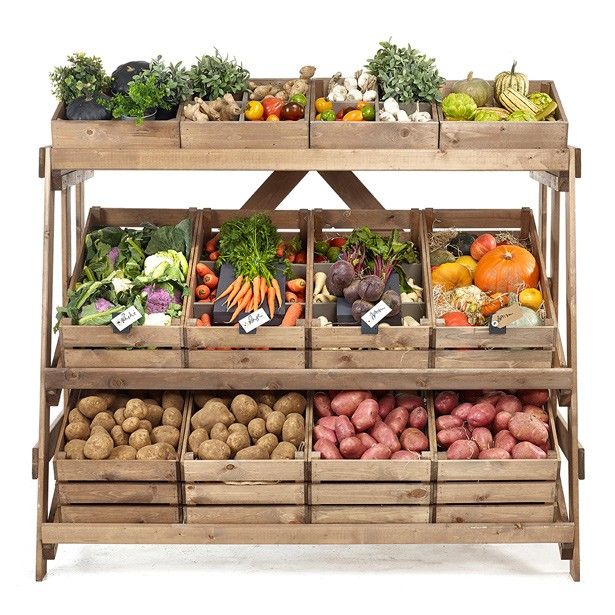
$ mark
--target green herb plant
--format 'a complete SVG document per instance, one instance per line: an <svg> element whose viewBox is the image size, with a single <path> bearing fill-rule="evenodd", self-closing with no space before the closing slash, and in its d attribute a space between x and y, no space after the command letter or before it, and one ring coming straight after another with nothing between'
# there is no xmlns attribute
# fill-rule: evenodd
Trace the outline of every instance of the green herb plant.
<svg viewBox="0 0 615 615"><path fill-rule="evenodd" d="M398 103L419 102L432 102L441 100L441 93L438 88L444 83L444 79L439 75L434 58L429 58L408 44L404 49L389 41L380 43L380 47L373 58L369 59L365 65L369 72L377 77L381 98L394 98Z"/></svg>
<svg viewBox="0 0 615 615"><path fill-rule="evenodd" d="M110 78L105 72L100 58L95 56L88 56L84 53L78 52L67 57L67 65L55 68L50 74L53 95L64 103L68 104L81 97L89 98L100 93L106 93L110 86Z"/></svg>
<svg viewBox="0 0 615 615"><path fill-rule="evenodd" d="M192 93L192 88L189 71L183 66L181 61L174 64L169 62L168 67L163 60L161 54L154 59L151 60L149 68L137 74L132 80L133 83L144 83L154 76L156 85L161 91L164 99L171 107L175 107L184 101L189 99Z"/></svg>
<svg viewBox="0 0 615 615"><path fill-rule="evenodd" d="M214 55L202 55L190 69L190 78L194 95L204 100L214 100L228 93L233 94L246 91L249 72L239 63L234 58L222 57L217 48Z"/></svg>
<svg viewBox="0 0 615 615"><path fill-rule="evenodd" d="M136 125L140 125L144 122L144 117L153 113L159 108L164 109L169 109L170 105L164 98L163 90L158 87L155 76L151 76L146 81L140 82L132 81L128 89L128 94L117 93L111 98L106 100L101 98L97 102L111 112L114 118L127 117L134 118Z"/></svg>

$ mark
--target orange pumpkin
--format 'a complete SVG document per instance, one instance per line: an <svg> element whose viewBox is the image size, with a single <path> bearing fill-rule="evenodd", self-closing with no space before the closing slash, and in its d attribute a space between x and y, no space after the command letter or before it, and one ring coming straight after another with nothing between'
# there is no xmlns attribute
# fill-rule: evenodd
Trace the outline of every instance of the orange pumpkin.
<svg viewBox="0 0 615 615"><path fill-rule="evenodd" d="M455 262L448 263L444 263L432 271L432 281L433 285L438 285L442 287L447 291L457 288L472 285L472 276L468 268L462 264Z"/></svg>
<svg viewBox="0 0 615 615"><path fill-rule="evenodd" d="M512 245L502 245L490 251L482 257L478 264L474 278L474 284L486 293L503 292L518 292L524 288L537 286L539 278L539 267L533 255L523 247Z"/></svg>

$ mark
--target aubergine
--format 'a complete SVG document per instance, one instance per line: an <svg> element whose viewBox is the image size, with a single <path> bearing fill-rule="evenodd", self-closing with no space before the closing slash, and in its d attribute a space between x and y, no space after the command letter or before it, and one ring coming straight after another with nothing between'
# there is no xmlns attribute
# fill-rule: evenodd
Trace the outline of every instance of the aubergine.
<svg viewBox="0 0 615 615"><path fill-rule="evenodd" d="M91 121L102 120L107 120L111 119L111 113L98 102L99 99L109 99L105 94L97 94L92 97L81 97L66 105L65 116L67 120L87 120Z"/></svg>
<svg viewBox="0 0 615 615"><path fill-rule="evenodd" d="M128 93L128 88L134 76L142 72L150 67L149 62L141 61L131 61L117 67L112 74L112 88L115 93Z"/></svg>
<svg viewBox="0 0 615 615"><path fill-rule="evenodd" d="M361 280L358 288L359 296L362 299L369 302L377 302L382 295L385 289L385 285L384 281L381 277L374 275L368 275Z"/></svg>

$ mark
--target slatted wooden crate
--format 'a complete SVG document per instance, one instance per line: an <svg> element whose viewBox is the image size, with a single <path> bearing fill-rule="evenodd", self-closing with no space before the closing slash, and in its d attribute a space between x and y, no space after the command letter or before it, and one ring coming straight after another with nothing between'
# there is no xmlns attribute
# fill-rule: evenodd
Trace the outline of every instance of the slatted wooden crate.
<svg viewBox="0 0 615 615"><path fill-rule="evenodd" d="M189 397L185 397L183 410L184 418L180 432L180 441L177 458L172 460L123 460L115 459L95 460L87 459L81 460L67 459L64 450L66 440L64 435L70 409L74 407L81 396L86 396L87 392L81 391L70 394L53 460L58 498L60 521L64 523L178 523L182 521L181 493L179 461Z"/></svg>
<svg viewBox="0 0 615 615"><path fill-rule="evenodd" d="M180 148L179 110L176 117L168 120L157 120L145 121L140 125L136 125L135 120L65 120L65 104L60 102L52 117L51 124L52 144L54 148L75 148L79 149L98 148L114 148L129 149L152 148Z"/></svg>
<svg viewBox="0 0 615 615"><path fill-rule="evenodd" d="M543 92L551 96L558 106L555 116L556 121L525 122L510 122L506 121L492 122L457 121L447 121L444 117L441 105L437 105L440 123L440 149L492 149L563 148L567 146L568 122L560 99L553 81L530 81L529 93ZM444 98L450 92L455 81L447 81L442 88ZM494 104L492 99L487 105Z"/></svg>
<svg viewBox="0 0 615 615"><path fill-rule="evenodd" d="M175 368L184 366L183 345L183 331L181 325L181 318L174 318L170 326L141 326L135 325L126 333L115 333L110 325L98 326L81 326L72 324L71 320L64 318L59 326L62 354L62 360L65 367L118 367L133 368L142 367ZM108 208L92 207L89 212L83 236L96 229L107 226L140 227L147 222L159 225L173 225L188 217L193 221L193 245L196 240L198 225L198 209L154 209ZM74 288L82 273L85 257L85 247L82 243L79 250L74 272L69 287ZM184 297L182 311L186 313L188 298Z"/></svg>
<svg viewBox="0 0 615 615"><path fill-rule="evenodd" d="M296 121L281 121L277 122L255 121L249 121L245 119L244 111L249 100L249 93L243 93L240 103L242 111L238 121L220 121L196 122L180 117L181 148L203 149L309 149L309 115L310 97L308 89L307 97L308 101L304 119ZM251 79L257 84L276 82L284 83L289 79Z"/></svg>
<svg viewBox="0 0 615 615"><path fill-rule="evenodd" d="M420 103L419 110L431 112L432 121L420 123L412 122L380 122L377 112L383 103L377 99L374 103L376 110L376 121L342 122L325 122L315 119L316 113L313 102L318 98L326 96L328 79L313 79L310 112L310 148L323 149L437 149L439 132L438 112L434 104ZM347 107L355 107L353 101L333 103L333 108L336 113ZM403 105L402 107L410 114L416 110L416 105Z"/></svg>
<svg viewBox="0 0 615 615"><path fill-rule="evenodd" d="M511 459L507 460L446 460L446 451L438 451L435 458L434 489L435 523L550 522L555 521L557 486L560 464L557 435L554 420L554 404L549 402L551 448L546 459L540 460ZM428 401L428 410L433 428L430 434L432 445L437 451L434 415L433 398L430 394Z"/></svg>
<svg viewBox="0 0 615 615"><path fill-rule="evenodd" d="M535 257L540 269L539 286L544 298L546 317L543 326L519 328L507 327L505 334L489 334L489 326L446 327L441 319L436 318L435 307L431 305L435 323L434 344L435 349L434 366L440 368L547 368L552 366L557 340L557 328L553 317L555 311L545 275L545 260L540 251L540 243L532 211L528 208L518 209L471 210L444 210L425 209L423 213L426 236L423 241L428 245L428 236L433 231L451 229L479 234L487 232L496 233L502 231L509 233L521 240ZM426 295L430 301L434 299L430 275L425 283Z"/></svg>
<svg viewBox="0 0 615 615"><path fill-rule="evenodd" d="M399 460L321 459L319 452L313 450L312 429L316 421L312 406L310 406L310 420L308 458L310 465L310 501L311 523L317 524L328 523L428 523L431 517L433 454L433 446L430 439L430 451L423 452L421 459L415 461Z"/></svg>
<svg viewBox="0 0 615 615"><path fill-rule="evenodd" d="M311 309L308 313L311 325L310 332L311 366L315 368L375 368L384 366L388 368L427 368L429 364L429 344L431 313L429 303L402 303L402 316L410 316L420 322L420 326L409 327L399 326L380 326L377 334L362 334L359 324L335 324L336 303L311 303ZM427 253L422 242L421 222L418 210L403 211L385 210L314 210L314 242L329 236L348 236L353 229L366 226L376 232L388 235L393 229L401 229L401 239L414 241L421 263L402 266L407 275L421 287L426 276ZM333 263L314 263L314 273L321 271L327 272ZM325 316L334 326L321 326L318 320L319 316ZM307 296L310 303L313 293L313 285L309 285Z"/></svg>
<svg viewBox="0 0 615 615"><path fill-rule="evenodd" d="M213 304L195 301L196 273L197 257L190 271L191 289L184 321L186 338L188 366L192 368L224 368L247 369L259 368L276 369L301 368L306 367L305 319L300 319L295 327L261 326L252 334L241 334L238 327L222 325L214 325L210 327L196 327L196 320L204 313L213 313ZM312 238L308 232L309 212L305 210L290 211L270 211L264 212L278 228L282 237L300 236L310 262ZM230 210L204 210L197 244L199 251L226 220L257 213L253 211L242 213ZM305 278L307 283L311 270L307 264L292 264L293 276ZM213 269L215 263L205 260L207 256L201 253L201 260Z"/></svg>
<svg viewBox="0 0 615 615"><path fill-rule="evenodd" d="M308 517L306 505L307 457L305 446L298 451L295 460L199 460L188 449L188 439L191 429L190 416L199 409L191 396L190 403L191 410L188 414L182 449L182 481L184 504L184 518L186 523L226 523L247 524L270 523L306 524ZM306 416L305 443L308 436L308 421Z"/></svg>

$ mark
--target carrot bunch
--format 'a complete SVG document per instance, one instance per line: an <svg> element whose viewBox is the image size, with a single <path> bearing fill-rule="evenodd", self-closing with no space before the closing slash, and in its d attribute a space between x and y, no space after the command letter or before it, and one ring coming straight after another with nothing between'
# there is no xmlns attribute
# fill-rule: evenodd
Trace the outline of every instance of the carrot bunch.
<svg viewBox="0 0 615 615"><path fill-rule="evenodd" d="M241 312L255 312L266 302L270 318L273 318L276 308L276 301L280 307L283 302L278 281L272 276L268 279L264 276L256 276L251 279L239 275L217 299L221 299L226 298L225 304L228 309L236 307L228 323L233 322Z"/></svg>

